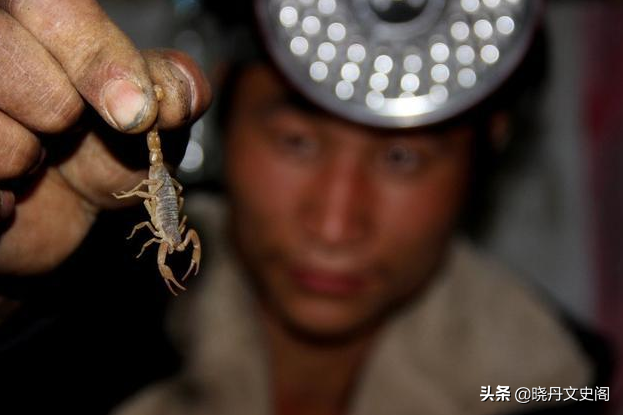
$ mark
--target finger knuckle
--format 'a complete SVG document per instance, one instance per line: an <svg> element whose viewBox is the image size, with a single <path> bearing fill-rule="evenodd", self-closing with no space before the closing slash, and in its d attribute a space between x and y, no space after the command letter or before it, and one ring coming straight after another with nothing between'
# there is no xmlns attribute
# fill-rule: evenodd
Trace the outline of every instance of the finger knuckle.
<svg viewBox="0 0 623 415"><path fill-rule="evenodd" d="M83 103L81 98L59 66L37 53L38 49L26 48L25 50L19 47L18 38L5 43L0 42L0 73L6 75L0 85L0 105L6 113L10 113L13 117L34 130L47 133L58 133L77 121L83 109ZM0 38L7 33L0 28Z"/></svg>
<svg viewBox="0 0 623 415"><path fill-rule="evenodd" d="M73 59L68 64L70 68L69 71L74 74L77 83L83 83L95 72L101 67L106 65L107 58L106 47L102 40L90 35L84 34L81 38L76 40L76 44L74 48Z"/></svg>
<svg viewBox="0 0 623 415"><path fill-rule="evenodd" d="M25 175L32 169L39 159L41 150L37 139L33 136L27 133L23 133L18 137L5 136L5 141L9 142L4 144L0 151L0 174L6 179L19 177Z"/></svg>
<svg viewBox="0 0 623 415"><path fill-rule="evenodd" d="M107 80L118 78L126 78L130 75L132 64L125 55L127 45L121 44L111 44L107 39L96 36L84 35L75 48L74 59L69 65L68 70L75 84L81 92L85 93L93 98L98 97L100 92L99 88L106 84Z"/></svg>
<svg viewBox="0 0 623 415"><path fill-rule="evenodd" d="M40 120L40 127L43 132L52 134L56 134L64 131L73 125L77 122L84 108L84 103L77 93L72 88L60 88L56 86L48 86L38 98L36 105L40 108L44 109L44 115Z"/></svg>

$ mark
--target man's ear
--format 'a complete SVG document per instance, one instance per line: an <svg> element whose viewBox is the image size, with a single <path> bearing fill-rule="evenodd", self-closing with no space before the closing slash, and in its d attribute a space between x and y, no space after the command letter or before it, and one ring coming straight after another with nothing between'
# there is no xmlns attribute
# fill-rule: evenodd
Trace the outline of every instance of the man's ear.
<svg viewBox="0 0 623 415"><path fill-rule="evenodd" d="M496 152L501 152L508 146L510 139L511 120L508 111L501 110L494 113L489 120L489 135L492 145Z"/></svg>

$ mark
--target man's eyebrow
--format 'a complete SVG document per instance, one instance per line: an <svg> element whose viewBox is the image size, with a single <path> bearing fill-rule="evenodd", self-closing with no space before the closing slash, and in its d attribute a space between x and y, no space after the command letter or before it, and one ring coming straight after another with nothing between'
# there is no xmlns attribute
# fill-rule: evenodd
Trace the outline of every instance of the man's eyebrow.
<svg viewBox="0 0 623 415"><path fill-rule="evenodd" d="M323 110L306 98L294 91L288 91L276 97L272 97L269 101L266 102L261 111L263 114L267 114L273 111L285 109L292 109L303 112L313 114L318 114L323 112Z"/></svg>

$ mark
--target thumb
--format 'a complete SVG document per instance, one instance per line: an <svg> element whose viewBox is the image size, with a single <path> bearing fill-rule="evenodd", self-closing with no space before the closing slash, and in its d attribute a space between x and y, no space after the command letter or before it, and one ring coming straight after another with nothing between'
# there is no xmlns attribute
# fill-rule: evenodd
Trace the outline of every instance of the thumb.
<svg viewBox="0 0 623 415"><path fill-rule="evenodd" d="M8 12L40 42L60 64L74 86L78 91L110 125L121 131L133 133L143 131L153 124L156 118L158 108L147 66L141 55L129 39L109 18L95 0L40 0L36 1L16 0L0 0L0 6Z"/></svg>

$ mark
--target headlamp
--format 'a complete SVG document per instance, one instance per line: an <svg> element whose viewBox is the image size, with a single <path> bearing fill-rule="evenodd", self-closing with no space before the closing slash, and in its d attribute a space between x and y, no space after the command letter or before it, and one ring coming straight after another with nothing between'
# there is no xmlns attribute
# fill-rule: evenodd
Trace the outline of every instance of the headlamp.
<svg viewBox="0 0 623 415"><path fill-rule="evenodd" d="M538 19L541 0L255 0L256 13L270 53L282 71L301 92L317 104L347 119L372 126L397 128L422 126L443 121L463 112L484 99L503 83L520 63L530 44Z"/></svg>

